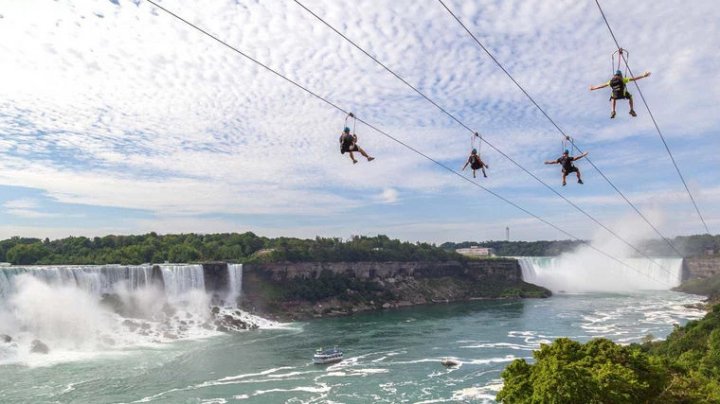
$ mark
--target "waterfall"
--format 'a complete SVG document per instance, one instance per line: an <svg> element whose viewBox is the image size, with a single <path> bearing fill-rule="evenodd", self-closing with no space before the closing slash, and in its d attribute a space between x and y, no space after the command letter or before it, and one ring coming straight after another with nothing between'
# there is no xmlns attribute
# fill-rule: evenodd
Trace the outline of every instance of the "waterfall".
<svg viewBox="0 0 720 404"><path fill-rule="evenodd" d="M104 293L111 293L120 282L127 282L130 289L138 289L151 283L152 265L123 266L119 265L103 265L101 266L18 266L0 267L0 300L4 300L15 291L14 278L23 274L27 274L50 285L59 286L74 286L92 295L98 296Z"/></svg>
<svg viewBox="0 0 720 404"><path fill-rule="evenodd" d="M242 290L242 276L243 264L227 264L228 272L228 277L229 283L228 288L229 292L228 301L235 305L237 304L237 299L241 296Z"/></svg>
<svg viewBox="0 0 720 404"><path fill-rule="evenodd" d="M668 290L680 284L682 271L682 258L653 258L652 260L640 258L626 258L621 260L626 266L612 260L592 258L582 255L569 254L556 257L518 257L524 281L545 287L556 293L599 292L615 292L637 290Z"/></svg>
<svg viewBox="0 0 720 404"><path fill-rule="evenodd" d="M172 300L184 295L193 290L205 291L204 275L202 265L172 264L164 264L159 266L162 272L166 295Z"/></svg>

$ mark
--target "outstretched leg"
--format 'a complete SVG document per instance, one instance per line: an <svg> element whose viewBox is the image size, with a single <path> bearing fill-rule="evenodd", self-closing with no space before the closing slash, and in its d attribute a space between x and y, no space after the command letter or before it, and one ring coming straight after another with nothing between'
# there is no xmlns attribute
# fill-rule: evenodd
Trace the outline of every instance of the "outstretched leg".
<svg viewBox="0 0 720 404"><path fill-rule="evenodd" d="M355 159L352 151L348 151L350 157L353 162L353 164L357 163L357 160Z"/></svg>
<svg viewBox="0 0 720 404"><path fill-rule="evenodd" d="M579 184L583 184L583 182L581 178L581 174L579 168L576 172L576 174L578 181Z"/></svg>
<svg viewBox="0 0 720 404"><path fill-rule="evenodd" d="M616 113L616 104L617 100L614 98L612 98L611 101L611 119L615 117Z"/></svg>
<svg viewBox="0 0 720 404"><path fill-rule="evenodd" d="M634 117L638 116L637 115L634 110L633 98L631 97L628 98L629 102L630 112L628 113Z"/></svg>
<svg viewBox="0 0 720 404"><path fill-rule="evenodd" d="M566 184L566 180L567 174L568 173L564 172L562 174L562 185L565 186Z"/></svg>
<svg viewBox="0 0 720 404"><path fill-rule="evenodd" d="M476 170L474 169L472 170L473 176L473 178L476 178Z"/></svg>
<svg viewBox="0 0 720 404"><path fill-rule="evenodd" d="M369 156L363 149L356 145L357 151L359 151L363 156L367 158L368 161L370 161L374 160L374 157Z"/></svg>
<svg viewBox="0 0 720 404"><path fill-rule="evenodd" d="M485 167L487 166L482 166L481 169L484 177L487 178L486 172L485 171Z"/></svg>

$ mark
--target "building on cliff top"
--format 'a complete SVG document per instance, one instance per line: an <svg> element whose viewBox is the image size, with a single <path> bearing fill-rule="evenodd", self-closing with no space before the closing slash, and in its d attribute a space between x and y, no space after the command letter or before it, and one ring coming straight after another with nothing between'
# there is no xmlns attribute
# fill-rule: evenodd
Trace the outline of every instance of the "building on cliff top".
<svg viewBox="0 0 720 404"><path fill-rule="evenodd" d="M474 257L488 257L495 256L495 252L494 249L477 246L471 246L470 248L466 248L456 249L455 251L460 254L467 256Z"/></svg>

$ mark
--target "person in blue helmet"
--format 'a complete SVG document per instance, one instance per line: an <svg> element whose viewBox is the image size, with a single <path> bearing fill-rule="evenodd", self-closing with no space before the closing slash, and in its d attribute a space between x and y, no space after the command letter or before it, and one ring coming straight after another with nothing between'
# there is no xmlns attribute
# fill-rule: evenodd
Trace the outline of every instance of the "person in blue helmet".
<svg viewBox="0 0 720 404"><path fill-rule="evenodd" d="M580 171L577 167L574 166L573 162L579 160L584 157L589 153L585 152L579 156L573 157L569 155L569 150L565 150L562 156L555 160L545 161L545 164L560 164L562 167L562 185L565 186L566 184L566 177L571 173L575 172L578 180L578 184L583 184Z"/></svg>
<svg viewBox="0 0 720 404"><path fill-rule="evenodd" d="M638 116L634 110L632 94L627 91L627 85L629 82L638 80L649 76L651 72L646 72L642 75L637 77L623 77L622 71L617 70L612 78L606 83L599 85L590 87L590 91L610 87L612 91L610 99L611 103L611 114L610 119L615 118L616 114L616 101L619 99L628 99L630 109L629 114L634 117Z"/></svg>
<svg viewBox="0 0 720 404"><path fill-rule="evenodd" d="M369 156L364 150L357 145L357 136L354 134L350 134L350 127L345 127L339 139L340 143L340 148L341 154L348 152L350 157L355 165L358 161L354 158L353 152L357 151L358 152L365 157L366 157L368 162L374 160L374 157Z"/></svg>
<svg viewBox="0 0 720 404"><path fill-rule="evenodd" d="M485 178L488 178L485 171L485 167L489 169L489 166L483 162L478 154L476 149L472 149L471 153L468 159L462 169L464 171L469 164L473 173L473 178L476 178L476 170L481 170Z"/></svg>

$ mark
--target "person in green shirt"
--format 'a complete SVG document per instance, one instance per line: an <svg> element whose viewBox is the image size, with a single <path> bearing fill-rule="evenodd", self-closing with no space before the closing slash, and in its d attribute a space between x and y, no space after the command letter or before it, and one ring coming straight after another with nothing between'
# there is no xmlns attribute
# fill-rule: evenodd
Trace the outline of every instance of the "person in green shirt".
<svg viewBox="0 0 720 404"><path fill-rule="evenodd" d="M610 100L611 102L611 114L610 119L615 118L616 114L616 101L619 99L628 99L630 108L629 114L634 117L638 116L634 110L632 95L631 93L627 91L627 83L650 76L650 72L646 72L642 75L637 77L624 77L621 71L617 70L611 80L606 83L599 85L590 87L591 91L608 87L612 89Z"/></svg>

